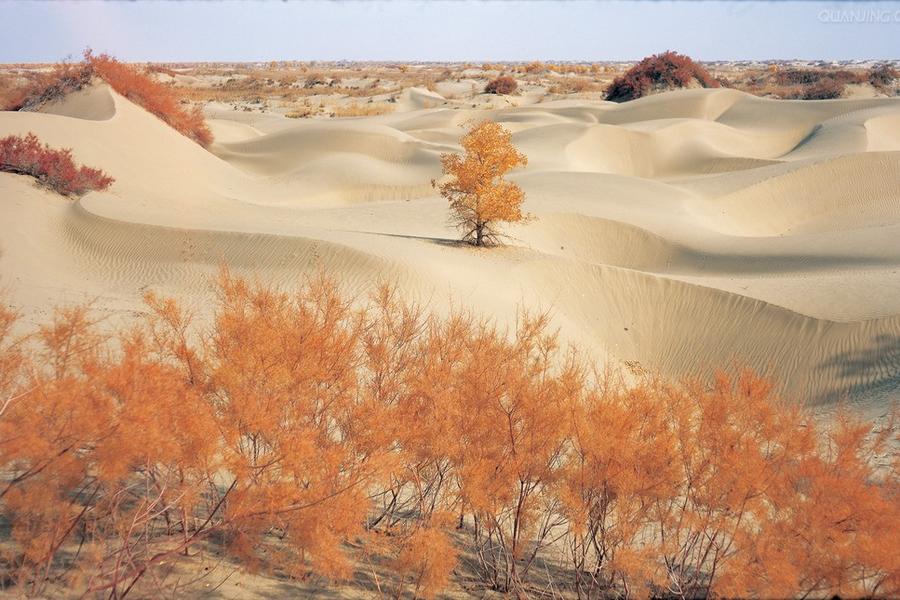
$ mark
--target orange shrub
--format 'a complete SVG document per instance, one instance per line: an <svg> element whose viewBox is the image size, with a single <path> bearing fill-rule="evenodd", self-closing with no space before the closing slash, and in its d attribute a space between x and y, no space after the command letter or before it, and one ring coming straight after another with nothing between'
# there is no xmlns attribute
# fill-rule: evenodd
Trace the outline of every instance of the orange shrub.
<svg viewBox="0 0 900 600"><path fill-rule="evenodd" d="M200 107L189 110L181 105L179 95L174 89L155 80L135 67L118 61L106 54L94 55L89 50L85 54L85 60L97 76L105 81L120 94L138 104L182 134L204 147L208 146L212 141L212 134L205 122Z"/></svg>
<svg viewBox="0 0 900 600"><path fill-rule="evenodd" d="M49 73L40 73L23 87L10 91L2 110L14 111L23 110L31 110L45 103L56 100L71 92L79 90L91 82L92 72L90 66L83 63L61 63L54 65Z"/></svg>
<svg viewBox="0 0 900 600"><path fill-rule="evenodd" d="M100 191L106 189L113 183L114 179L100 170L84 166L77 167L73 160L70 149L55 150L48 145L41 145L38 139L32 132L25 137L11 136L0 139L0 172L8 172L28 175L34 177L43 185L63 195L79 196L94 190Z"/></svg>
<svg viewBox="0 0 900 600"><path fill-rule="evenodd" d="M151 76L134 66L120 62L106 54L95 55L86 49L82 63L57 65L51 73L41 77L18 93L17 97L7 106L6 110L34 109L44 103L61 97L86 85L96 76L108 83L115 91L152 113L177 131L205 147L212 143L212 135L205 122L199 107L189 110L181 105L179 94L171 87L157 81Z"/></svg>
<svg viewBox="0 0 900 600"><path fill-rule="evenodd" d="M3 520L0 579L16 595L54 596L60 588L81 595L160 597L163 564L197 568L187 551L203 543L217 544L247 569L276 569L288 577L350 578L357 558L388 567L393 596L434 597L457 575L512 596L538 595L698 597L893 597L900 593L900 461L878 466L875 461L900 443L893 422L882 428L841 416L823 430L804 410L780 401L769 382L748 372L676 383L647 379L628 386L611 376L595 381L577 355L560 349L545 316L523 316L510 332L461 312L442 319L400 300L391 287L379 287L369 303L357 308L327 277L311 278L293 295L222 274L218 281L214 320L200 331L176 302L148 295L149 319L112 336L98 332L86 308L64 309L25 342L10 336L16 315L0 306L0 516ZM566 572L541 561L565 547L572 567Z"/></svg>

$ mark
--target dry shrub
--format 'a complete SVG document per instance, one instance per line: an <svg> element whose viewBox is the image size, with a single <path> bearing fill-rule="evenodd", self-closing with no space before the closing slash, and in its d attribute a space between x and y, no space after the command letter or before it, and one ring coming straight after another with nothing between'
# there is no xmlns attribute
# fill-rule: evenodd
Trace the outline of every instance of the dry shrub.
<svg viewBox="0 0 900 600"><path fill-rule="evenodd" d="M690 57L671 51L662 53L645 58L622 75L614 80L607 90L607 100L621 102L636 99L658 91L695 86L707 88L716 88L721 86L704 67L693 61Z"/></svg>
<svg viewBox="0 0 900 600"><path fill-rule="evenodd" d="M321 72L316 71L308 74L304 82L304 87L308 89L318 86L325 85L327 83L324 76Z"/></svg>
<svg viewBox="0 0 900 600"><path fill-rule="evenodd" d="M825 80L832 80L844 84L856 84L866 82L866 77L865 73L846 70L822 69L799 69L793 68L779 70L774 77L776 83L783 86L802 85L813 85L821 82Z"/></svg>
<svg viewBox="0 0 900 600"><path fill-rule="evenodd" d="M55 100L88 84L95 76L103 80L118 93L139 105L162 120L177 131L205 147L212 143L212 135L204 120L199 107L189 110L181 105L180 97L173 87L161 83L135 66L122 63L106 54L95 55L89 50L85 50L83 62L72 64L65 63L55 66L52 72L36 81L21 91L18 98L8 106L7 110L32 110L49 101Z"/></svg>
<svg viewBox="0 0 900 600"><path fill-rule="evenodd" d="M508 95L514 94L516 92L518 85L515 79L509 76L500 76L488 83L485 87L484 92L489 94Z"/></svg>
<svg viewBox="0 0 900 600"><path fill-rule="evenodd" d="M524 72L528 74L538 74L544 72L546 69L546 65L539 61L534 61L529 63L524 66Z"/></svg>
<svg viewBox="0 0 900 600"><path fill-rule="evenodd" d="M379 287L368 302L355 307L331 279L314 276L292 295L221 273L213 320L200 329L175 301L148 295L149 319L113 335L100 333L84 308L63 310L26 341L10 336L17 315L0 305L0 514L8 525L0 557L0 578L17 595L52 596L62 588L77 595L160 597L165 591L163 563L190 565L199 543L215 543L247 569L275 569L289 577L350 577L354 560L375 558L391 568L392 596L432 597L444 590L458 565L464 578L513 597L558 595L572 589L580 597L815 597L840 596L893 597L900 593L900 461L876 464L899 440L892 422L881 428L843 416L824 429L804 411L777 398L771 383L747 372L675 383L648 378L627 385L612 375L600 378L577 354L561 349L545 315L522 315L511 332L461 311L440 318L398 298L395 288ZM572 568L551 572L544 558L567 547Z"/></svg>
<svg viewBox="0 0 900 600"><path fill-rule="evenodd" d="M828 78L823 78L817 82L806 87L801 88L797 92L785 94L784 98L796 98L808 100L836 99L842 97L845 91L845 84L837 80Z"/></svg>
<svg viewBox="0 0 900 600"><path fill-rule="evenodd" d="M308 118L320 113L321 108L317 106L316 107L308 106L301 106L301 107L286 113L284 117L293 119L304 118Z"/></svg>
<svg viewBox="0 0 900 600"><path fill-rule="evenodd" d="M34 178L43 185L63 195L72 196L80 196L90 191L103 191L115 181L101 170L83 166L77 166L73 160L71 149L54 149L47 145L42 145L35 134L29 133L25 138L13 135L0 139L0 171L28 175Z"/></svg>
<svg viewBox="0 0 900 600"><path fill-rule="evenodd" d="M377 116L393 112L393 108L390 104L384 103L358 103L354 102L343 106L337 106L333 108L334 117L350 117Z"/></svg>
<svg viewBox="0 0 900 600"><path fill-rule="evenodd" d="M555 80L548 90L548 92L556 94L567 94L588 92L598 90L599 86L592 80L584 77L566 77Z"/></svg>
<svg viewBox="0 0 900 600"><path fill-rule="evenodd" d="M3 109L11 111L26 110L33 110L48 102L56 101L71 92L80 90L90 82L93 74L89 64L83 63L61 63L54 65L48 73L41 73L25 86L11 91Z"/></svg>
<svg viewBox="0 0 900 600"><path fill-rule="evenodd" d="M882 64L874 67L869 71L868 80L873 86L880 90L884 91L888 88L893 85L896 80L900 77L900 72L895 68L888 64Z"/></svg>
<svg viewBox="0 0 900 600"><path fill-rule="evenodd" d="M89 50L85 54L85 61L91 68L94 74L107 83L117 92L150 112L177 131L206 148L212 141L212 134L205 122L200 107L194 107L191 111L182 106L179 95L174 89L154 80L134 66L122 63L106 54L94 55Z"/></svg>
<svg viewBox="0 0 900 600"><path fill-rule="evenodd" d="M147 66L147 71L151 73L157 74L161 74L169 76L174 78L178 73L172 69L164 65L154 64Z"/></svg>

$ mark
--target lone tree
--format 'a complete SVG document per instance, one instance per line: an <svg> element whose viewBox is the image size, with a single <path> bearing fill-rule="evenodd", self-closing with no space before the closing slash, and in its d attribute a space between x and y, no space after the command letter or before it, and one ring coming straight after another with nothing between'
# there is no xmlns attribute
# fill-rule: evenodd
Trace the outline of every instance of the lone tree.
<svg viewBox="0 0 900 600"><path fill-rule="evenodd" d="M438 186L435 180L431 182L449 202L451 211L451 221L463 232L462 239L477 246L493 245L499 241L499 234L495 227L498 222L519 222L525 219L521 209L525 194L518 185L504 180L503 176L510 170L527 164L527 157L516 149L511 142L511 133L499 124L486 120L481 122L471 123L460 141L466 155L442 154L441 159L444 174L451 178Z"/></svg>

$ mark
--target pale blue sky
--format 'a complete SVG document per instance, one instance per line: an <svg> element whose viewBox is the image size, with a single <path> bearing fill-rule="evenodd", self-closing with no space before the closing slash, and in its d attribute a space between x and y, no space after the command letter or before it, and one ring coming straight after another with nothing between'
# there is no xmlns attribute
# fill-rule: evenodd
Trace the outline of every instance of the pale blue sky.
<svg viewBox="0 0 900 600"><path fill-rule="evenodd" d="M86 45L129 61L361 60L626 60L673 48L702 60L785 58L830 59L900 59L900 2L848 2L660 1L656 2L610 1L426 1L190 2L18 2L0 2L0 62L45 62L78 55Z"/></svg>

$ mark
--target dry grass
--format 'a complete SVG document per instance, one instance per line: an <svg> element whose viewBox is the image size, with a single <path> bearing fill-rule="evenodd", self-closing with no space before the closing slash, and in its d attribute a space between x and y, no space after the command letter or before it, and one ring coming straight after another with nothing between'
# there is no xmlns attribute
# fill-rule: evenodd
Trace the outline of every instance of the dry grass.
<svg viewBox="0 0 900 600"><path fill-rule="evenodd" d="M390 104L386 103L363 103L353 103L342 106L335 106L333 109L334 116L339 118L350 117L377 116L393 112L394 107Z"/></svg>

